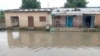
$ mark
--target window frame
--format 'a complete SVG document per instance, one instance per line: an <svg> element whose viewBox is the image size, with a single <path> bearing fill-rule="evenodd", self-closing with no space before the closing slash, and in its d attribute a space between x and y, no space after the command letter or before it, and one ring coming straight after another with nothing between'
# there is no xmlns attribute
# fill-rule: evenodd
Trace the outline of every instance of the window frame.
<svg viewBox="0 0 100 56"><path fill-rule="evenodd" d="M46 22L46 16L40 16L39 19L40 22Z"/></svg>

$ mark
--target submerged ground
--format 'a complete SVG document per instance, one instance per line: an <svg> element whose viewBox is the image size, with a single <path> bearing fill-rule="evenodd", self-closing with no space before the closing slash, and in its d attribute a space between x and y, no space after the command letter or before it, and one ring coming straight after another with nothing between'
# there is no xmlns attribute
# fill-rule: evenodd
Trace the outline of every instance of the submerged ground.
<svg viewBox="0 0 100 56"><path fill-rule="evenodd" d="M8 30L4 32L0 32L0 56L100 56L100 32L45 32L41 31L43 32L37 31L14 31Z"/></svg>

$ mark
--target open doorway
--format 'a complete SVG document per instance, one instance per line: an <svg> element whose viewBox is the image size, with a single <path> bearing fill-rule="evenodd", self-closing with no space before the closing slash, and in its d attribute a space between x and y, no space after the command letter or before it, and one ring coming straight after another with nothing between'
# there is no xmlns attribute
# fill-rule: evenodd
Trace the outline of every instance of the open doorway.
<svg viewBox="0 0 100 56"><path fill-rule="evenodd" d="M94 26L94 16L90 15L86 15L85 17L84 15L83 23L85 28L93 28Z"/></svg>
<svg viewBox="0 0 100 56"><path fill-rule="evenodd" d="M88 27L88 29L91 25L91 16L87 16L86 19L86 27Z"/></svg>
<svg viewBox="0 0 100 56"><path fill-rule="evenodd" d="M11 20L12 27L19 27L19 17L17 16L13 16L12 15Z"/></svg>

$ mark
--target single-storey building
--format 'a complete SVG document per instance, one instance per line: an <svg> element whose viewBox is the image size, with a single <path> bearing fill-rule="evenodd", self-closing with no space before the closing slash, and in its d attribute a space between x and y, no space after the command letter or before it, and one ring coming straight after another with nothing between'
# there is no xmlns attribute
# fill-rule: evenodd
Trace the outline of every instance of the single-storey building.
<svg viewBox="0 0 100 56"><path fill-rule="evenodd" d="M100 27L100 8L55 8L57 9L53 9L52 14L52 26L55 27L60 27L73 28L89 28Z"/></svg>
<svg viewBox="0 0 100 56"><path fill-rule="evenodd" d="M79 28L95 28L100 27L100 8L54 8L50 9L46 8L47 9L17 9L9 10L5 10L5 11L4 15L5 13L6 26L7 28L11 27L24 28L34 28L32 29L36 28L45 27L49 25L49 26L58 28L68 28L66 29L71 28L76 28L74 29ZM47 28L49 28L48 26Z"/></svg>
<svg viewBox="0 0 100 56"><path fill-rule="evenodd" d="M15 9L11 10L5 10L5 11L4 15L5 13L6 26L7 28L11 27L24 28L32 28L45 27L47 25L52 25L52 24L51 20L52 22L51 15L51 9Z"/></svg>

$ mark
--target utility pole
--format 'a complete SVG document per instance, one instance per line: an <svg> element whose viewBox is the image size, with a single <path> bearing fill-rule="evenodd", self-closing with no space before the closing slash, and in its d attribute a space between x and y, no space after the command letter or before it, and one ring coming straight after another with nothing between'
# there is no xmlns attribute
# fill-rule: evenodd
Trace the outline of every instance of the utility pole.
<svg viewBox="0 0 100 56"><path fill-rule="evenodd" d="M49 0L48 0L47 4L48 2L47 7L48 9L50 7Z"/></svg>

